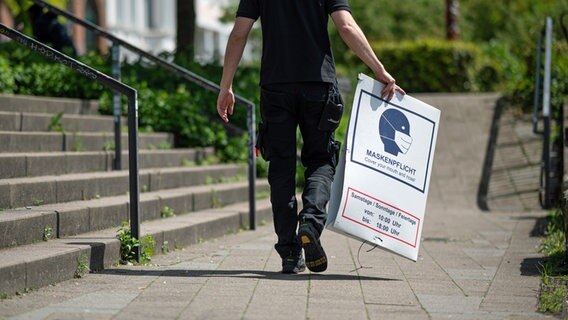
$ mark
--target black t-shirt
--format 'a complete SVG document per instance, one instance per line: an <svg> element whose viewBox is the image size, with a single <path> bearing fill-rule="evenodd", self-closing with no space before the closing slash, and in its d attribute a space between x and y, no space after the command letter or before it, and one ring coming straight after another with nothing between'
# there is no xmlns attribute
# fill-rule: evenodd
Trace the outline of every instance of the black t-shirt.
<svg viewBox="0 0 568 320"><path fill-rule="evenodd" d="M329 15L338 10L344 10L351 11L347 0L241 0L237 13L237 17L246 17L256 20L261 17L263 43L261 73L261 85L280 83L307 82L324 82L331 83L335 82L335 68L327 28Z"/></svg>

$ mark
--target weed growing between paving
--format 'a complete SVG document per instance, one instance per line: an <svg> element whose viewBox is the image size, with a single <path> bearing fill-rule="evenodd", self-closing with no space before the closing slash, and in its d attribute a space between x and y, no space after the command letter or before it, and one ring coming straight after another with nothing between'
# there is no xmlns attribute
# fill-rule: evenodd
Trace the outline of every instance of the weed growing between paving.
<svg viewBox="0 0 568 320"><path fill-rule="evenodd" d="M47 241L51 239L52 239L53 235L53 228L50 226L46 225L44 228L43 237L43 241Z"/></svg>
<svg viewBox="0 0 568 320"><path fill-rule="evenodd" d="M548 216L548 222L545 239L541 242L540 250L544 253L547 258L540 268L542 279L541 288L539 296L539 311L543 312L558 313L562 312L563 302L568 292L568 267L566 264L566 255L565 244L566 238L564 230L564 217L561 209L551 210Z"/></svg>
<svg viewBox="0 0 568 320"><path fill-rule="evenodd" d="M76 278L81 278L90 271L89 264L89 259L87 255L86 254L82 254L78 257L77 262L77 267L74 276Z"/></svg>
<svg viewBox="0 0 568 320"><path fill-rule="evenodd" d="M128 226L128 222L123 222L121 227L117 230L117 237L119 240L121 245L120 247L121 263L125 264L130 263L136 263L135 254L135 250L140 246L140 264L148 264L151 260L151 258L154 254L154 249L156 245L156 241L152 236L148 235L144 236L139 240L133 237L131 233L130 227Z"/></svg>
<svg viewBox="0 0 568 320"><path fill-rule="evenodd" d="M211 192L211 208L222 208L223 206L223 204L217 193L218 192L214 189L212 189Z"/></svg>
<svg viewBox="0 0 568 320"><path fill-rule="evenodd" d="M163 207L161 211L161 218L167 218L174 217L175 215L174 209L173 209L166 205L166 206Z"/></svg>
<svg viewBox="0 0 568 320"><path fill-rule="evenodd" d="M161 248L162 252L162 254L166 254L169 253L169 242L167 241L163 241Z"/></svg>
<svg viewBox="0 0 568 320"><path fill-rule="evenodd" d="M64 112L59 112L50 119L50 123L48 127L48 131L54 132L58 132L63 133L65 132L64 128L61 122L61 120L64 114Z"/></svg>

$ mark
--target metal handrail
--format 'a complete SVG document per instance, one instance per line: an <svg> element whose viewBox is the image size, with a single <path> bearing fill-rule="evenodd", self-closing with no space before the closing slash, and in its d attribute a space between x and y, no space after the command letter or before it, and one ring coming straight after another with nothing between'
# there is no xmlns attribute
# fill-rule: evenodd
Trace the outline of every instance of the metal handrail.
<svg viewBox="0 0 568 320"><path fill-rule="evenodd" d="M138 154L138 114L137 91L131 87L120 82L60 52L0 23L0 33L58 63L68 67L76 71L91 80L101 84L126 96L128 100L128 128L129 150L129 188L130 203L129 207L130 219L130 227L132 236L139 240L140 229L139 200L139 177ZM139 261L140 253L140 247L135 247L135 258Z"/></svg>
<svg viewBox="0 0 568 320"><path fill-rule="evenodd" d="M539 34L537 50L534 104L533 123L533 133L543 135L543 142L541 166L539 198L542 209L548 209L558 204L560 198L561 180L564 173L563 164L563 139L553 139L552 134L554 125L562 129L563 125L563 109L552 112L552 98L551 94L552 82L552 57L553 35L553 19L547 16L543 30ZM539 112L541 112L540 118L542 118L543 126L542 131L538 131ZM559 130L560 134L564 134L563 129Z"/></svg>
<svg viewBox="0 0 568 320"><path fill-rule="evenodd" d="M544 26L539 34L537 46L536 67L536 71L534 100L533 109L533 134L542 134L543 132L538 130L539 114L539 107L541 96L541 86L542 52L542 41L544 36L545 30Z"/></svg>
<svg viewBox="0 0 568 320"><path fill-rule="evenodd" d="M153 62L200 87L215 93L220 92L220 87L216 84L180 66L145 51L119 38L104 30L99 26L83 19L79 18L68 12L52 5L41 0L34 0L35 3L58 15L63 16L71 21L80 25L90 30L99 36L105 37L113 43L113 46L121 46ZM256 197L256 185L255 187L256 176L255 133L256 114L255 113L255 104L241 96L235 95L235 103L247 107L248 148L249 206L249 226L251 230L256 230L256 221L255 217L256 207L255 199ZM120 117L116 113L115 107L115 118ZM114 121L117 124L119 118Z"/></svg>

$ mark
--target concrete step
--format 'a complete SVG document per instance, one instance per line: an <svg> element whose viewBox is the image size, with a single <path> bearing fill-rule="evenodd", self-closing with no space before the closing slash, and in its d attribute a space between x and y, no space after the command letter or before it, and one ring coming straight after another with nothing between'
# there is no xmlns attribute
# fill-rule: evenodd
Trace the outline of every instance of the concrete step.
<svg viewBox="0 0 568 320"><path fill-rule="evenodd" d="M111 133L81 133L33 132L20 132L0 131L0 153L42 152L73 151L98 151L114 149L114 135ZM173 135L168 133L141 133L139 136L139 149L156 149L163 148L167 149L173 145ZM123 133L121 142L124 150L128 149L128 137L127 133Z"/></svg>
<svg viewBox="0 0 568 320"><path fill-rule="evenodd" d="M42 241L51 233L51 238L62 238L118 226L124 221L129 220L129 195L122 195L114 197L32 207L10 210L0 212L0 248L4 248L25 245ZM179 188L152 192L142 193L140 197L140 221L146 221L156 219L173 214L192 212L213 208L219 208L239 202L244 202L248 200L248 182L232 182ZM269 187L266 180L258 180L256 184L259 194L266 193Z"/></svg>
<svg viewBox="0 0 568 320"><path fill-rule="evenodd" d="M0 293L11 295L29 289L39 288L73 278L78 270L86 264L92 272L100 271L117 263L120 259L120 243L116 237L118 228L111 228L105 230L62 239L51 240L14 248L0 250ZM203 241L215 238L247 228L248 224L248 202L244 202L218 209L211 209L165 219L151 221L141 224L141 235L151 235L156 241L155 254L161 254ZM266 199L257 201L257 221L264 223L272 220L270 201Z"/></svg>
<svg viewBox="0 0 568 320"><path fill-rule="evenodd" d="M98 101L92 100L84 100L63 98L43 97L20 95L0 95L0 111L11 112L41 113L54 114L61 112L68 114L98 115L99 104Z"/></svg>
<svg viewBox="0 0 568 320"><path fill-rule="evenodd" d="M114 151L95 151L93 152L59 152L37 153L0 153L0 179L5 179L81 173L103 171L112 171L113 167ZM195 149L146 150L139 150L139 167L142 169L172 167L187 165L192 165L192 163L198 163L214 154L214 148L199 148ZM122 156L123 161L122 168L126 170L129 166L127 151L123 151Z"/></svg>
<svg viewBox="0 0 568 320"><path fill-rule="evenodd" d="M126 194L129 190L129 173L126 169L121 171L82 173L59 176L50 176L8 179L0 180L0 208L11 208L26 207L108 197ZM195 167L179 167L160 169L148 169L140 170L139 177L140 188L142 192L183 187L215 182L219 179L238 176L244 179L246 175L246 168L242 165L228 164L222 165Z"/></svg>
<svg viewBox="0 0 568 320"><path fill-rule="evenodd" d="M35 132L39 131L46 132L107 132L112 133L114 130L114 121L112 116L85 115L51 114L16 112L0 112L0 131L28 131ZM126 128L127 118L121 118L122 125Z"/></svg>

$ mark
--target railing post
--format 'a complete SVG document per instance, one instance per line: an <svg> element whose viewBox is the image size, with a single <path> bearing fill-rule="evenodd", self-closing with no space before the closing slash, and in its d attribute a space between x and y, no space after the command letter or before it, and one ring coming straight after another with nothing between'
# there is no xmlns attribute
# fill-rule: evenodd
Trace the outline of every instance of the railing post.
<svg viewBox="0 0 568 320"><path fill-rule="evenodd" d="M255 108L254 104L247 104L247 124L249 139L249 154L248 158L249 166L248 173L249 171L249 218L250 230L256 230L256 170L255 133Z"/></svg>
<svg viewBox="0 0 568 320"><path fill-rule="evenodd" d="M138 154L138 110L137 93L136 91L130 96L128 96L128 138L129 160L129 183L130 189L129 193L130 199L129 205L130 221L130 228L132 237L141 241L140 234L139 195L139 177ZM135 250L135 259L140 263L140 245Z"/></svg>
<svg viewBox="0 0 568 320"><path fill-rule="evenodd" d="M121 94L115 90L113 93L113 103L114 125L114 138L115 152L113 164L113 170L122 170L122 163L121 158L122 153L121 140L121 115L122 111L121 100ZM111 49L112 57L112 75L115 80L120 81L121 75L120 48L119 42L113 41Z"/></svg>
<svg viewBox="0 0 568 320"><path fill-rule="evenodd" d="M541 81L542 47L542 42L543 34L545 30L543 29L539 34L538 38L537 49L536 63L535 82L534 105L533 116L533 133L538 135L538 125L539 117L538 115L541 96L540 85L541 87Z"/></svg>
<svg viewBox="0 0 568 320"><path fill-rule="evenodd" d="M551 184L551 138L551 107L550 103L551 93L551 75L552 53L552 31L553 23L552 18L548 17L546 20L545 29L545 58L544 65L543 88L543 96L542 101L543 107L542 112L543 116L544 128L543 158L544 166L544 196L543 207L546 209L550 208L552 204L552 196L553 192Z"/></svg>

